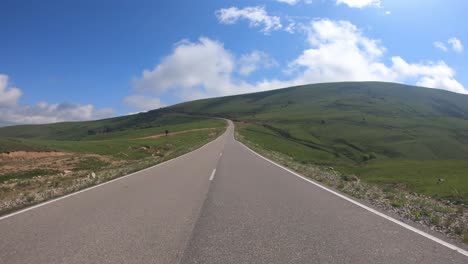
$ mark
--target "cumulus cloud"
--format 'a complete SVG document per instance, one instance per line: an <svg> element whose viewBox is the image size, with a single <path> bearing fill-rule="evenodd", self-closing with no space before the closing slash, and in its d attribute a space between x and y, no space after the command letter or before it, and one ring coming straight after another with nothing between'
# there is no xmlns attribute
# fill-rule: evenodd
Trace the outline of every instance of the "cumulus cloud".
<svg viewBox="0 0 468 264"><path fill-rule="evenodd" d="M391 57L391 65L385 65L384 60L385 48L380 41L366 37L361 30L351 23L346 21L334 21L326 19L313 21L308 31L308 38L311 48L304 51L290 66L299 70L300 74L297 78L303 83L339 81L386 81L411 83L415 79L414 84L432 88L438 88L460 93L467 93L466 89L455 78L456 72L443 61L437 62L430 61L419 63L409 63L399 56Z"/></svg>
<svg viewBox="0 0 468 264"><path fill-rule="evenodd" d="M0 74L0 121L21 124L32 124L51 123L65 121L78 121L105 118L114 115L114 110L110 108L96 109L93 105L89 104L83 105L70 103L52 104L43 101L33 105L19 105L17 102L22 94L21 90L18 88L13 88L9 87L9 80L8 75Z"/></svg>
<svg viewBox="0 0 468 264"><path fill-rule="evenodd" d="M430 62L423 64L410 64L400 57L392 57L393 69L401 79L410 78L417 78L416 85L431 88L436 88L448 90L454 92L467 94L468 92L455 78L456 72L443 61L435 62Z"/></svg>
<svg viewBox="0 0 468 264"><path fill-rule="evenodd" d="M310 45L309 49L304 50L302 54L289 65L301 74L297 77L304 83L326 82L335 81L384 80L393 79L391 70L384 65L380 60L386 49L376 40L365 37L357 27L349 22L343 21L335 21L323 19L312 22L307 31L308 41Z"/></svg>
<svg viewBox="0 0 468 264"><path fill-rule="evenodd" d="M125 104L134 108L142 111L146 111L160 108L165 106L161 101L159 98L157 98L145 95L137 95L139 94L135 95L127 96L124 100Z"/></svg>
<svg viewBox="0 0 468 264"><path fill-rule="evenodd" d="M224 8L216 11L215 14L219 22L225 24L234 24L243 19L249 21L249 25L252 27L261 27L261 31L266 34L268 34L272 31L278 30L282 28L281 19L277 16L269 16L264 6L255 6L253 7L247 7L240 9L236 7Z"/></svg>
<svg viewBox="0 0 468 264"><path fill-rule="evenodd" d="M169 95L180 100L191 100L209 97L243 93L265 90L283 86L283 83L275 81L267 80L253 84L241 79L235 77L238 75L245 76L259 69L276 66L277 62L265 53L260 51L255 51L237 58L219 42L202 36L198 41L192 42L186 40L178 43L171 54L167 56L156 66L152 69L143 71L142 75L134 80L135 94L150 93L157 96Z"/></svg>
<svg viewBox="0 0 468 264"><path fill-rule="evenodd" d="M414 84L432 88L438 88L460 93L467 93L466 89L455 78L456 72L444 62L425 61L414 63L407 62L404 58L398 56L386 57L386 47L378 40L367 37L364 32L350 22L325 19L311 21L306 30L306 37L309 47L303 51L282 70L289 73L274 79L265 79L255 82L246 81L242 76L246 76L265 67L268 63L268 57L258 50L237 58L233 53L226 49L222 43L208 38L201 38L196 42L184 41L179 43L171 53L152 69L145 71L134 83L137 92L152 92L157 96L168 95L176 97L180 100L187 100L267 90L297 85L324 82L349 81L387 81Z"/></svg>
<svg viewBox="0 0 468 264"><path fill-rule="evenodd" d="M448 42L451 46L454 51L458 53L464 52L463 51L464 48L462 42L457 38L453 37L448 40Z"/></svg>
<svg viewBox="0 0 468 264"><path fill-rule="evenodd" d="M259 69L265 68L267 69L278 65L278 63L266 53L261 51L254 51L250 53L242 55L239 60L238 65L239 63L239 73L242 75L247 76Z"/></svg>
<svg viewBox="0 0 468 264"><path fill-rule="evenodd" d="M18 101L22 94L21 90L17 88L9 86L9 78L8 76L4 74L0 74L0 108L7 107L11 107L16 105Z"/></svg>
<svg viewBox="0 0 468 264"><path fill-rule="evenodd" d="M336 3L337 5L344 4L352 8L362 8L370 6L374 6L379 7L381 6L381 1L379 0L336 0Z"/></svg>
<svg viewBox="0 0 468 264"><path fill-rule="evenodd" d="M179 43L171 54L163 59L161 63L151 70L145 70L140 78L135 80L134 84L137 91L141 92L150 91L159 95L169 91L177 91L176 97L185 99L189 98L194 99L225 94L231 92L233 88L231 77L235 67L235 60L233 55L220 43L211 39L202 37L196 42L183 41Z"/></svg>

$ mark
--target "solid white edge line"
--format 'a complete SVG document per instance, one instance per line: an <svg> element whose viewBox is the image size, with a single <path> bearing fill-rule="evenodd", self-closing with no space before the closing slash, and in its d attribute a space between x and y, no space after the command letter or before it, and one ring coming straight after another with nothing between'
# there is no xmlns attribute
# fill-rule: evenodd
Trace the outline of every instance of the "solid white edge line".
<svg viewBox="0 0 468 264"><path fill-rule="evenodd" d="M212 181L216 172L216 169L214 169L211 174L211 175L209 179L209 181Z"/></svg>
<svg viewBox="0 0 468 264"><path fill-rule="evenodd" d="M313 184L318 187L333 194L366 210L373 213L394 223L414 232L431 240L444 246L468 257L468 251L451 244L436 237L400 221L380 212L365 205L356 201L337 192L313 181L269 159L264 157L248 147L241 142L236 140L238 142L248 150L265 160L277 166L298 177L308 182Z"/></svg>
<svg viewBox="0 0 468 264"><path fill-rule="evenodd" d="M6 215L0 217L0 221L26 212L46 205L68 198L87 191L121 180L134 175L154 168L168 163L176 160L192 153L196 151L200 150L213 143L219 140L227 132L227 128L226 131L217 138L194 150L177 157L171 159L163 162L141 170L122 176L116 178L84 189L62 196L48 201L43 202L38 204Z"/></svg>

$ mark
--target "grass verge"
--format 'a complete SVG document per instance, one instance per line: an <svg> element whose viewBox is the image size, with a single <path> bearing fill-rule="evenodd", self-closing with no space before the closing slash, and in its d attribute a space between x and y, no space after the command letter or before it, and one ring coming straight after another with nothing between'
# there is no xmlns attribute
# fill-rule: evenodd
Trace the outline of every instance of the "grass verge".
<svg viewBox="0 0 468 264"><path fill-rule="evenodd" d="M17 167L25 171L6 173L0 173L0 216L16 210L49 200L135 172L174 158L196 149L220 136L225 130L225 121L217 123L218 126L207 130L198 130L151 139L142 139L120 138L101 142L71 141L33 141L37 144L43 144L55 152L30 152L26 151L3 153L0 168ZM26 148L32 141L21 139L16 147Z"/></svg>
<svg viewBox="0 0 468 264"><path fill-rule="evenodd" d="M394 213L405 219L411 220L451 237L468 244L467 233L463 230L468 230L468 211L465 205L454 203L448 200L435 199L429 196L409 191L400 184L400 188L396 185L380 185L363 181L354 174L343 173L331 166L321 164L313 164L296 158L294 148L287 148L290 152L282 152L272 149L283 143L278 139L271 145L265 146L265 141L259 140L255 137L249 137L249 133L246 132L244 124L236 124L236 138L243 143L262 155L270 159L303 175L355 198L364 201L384 210Z"/></svg>

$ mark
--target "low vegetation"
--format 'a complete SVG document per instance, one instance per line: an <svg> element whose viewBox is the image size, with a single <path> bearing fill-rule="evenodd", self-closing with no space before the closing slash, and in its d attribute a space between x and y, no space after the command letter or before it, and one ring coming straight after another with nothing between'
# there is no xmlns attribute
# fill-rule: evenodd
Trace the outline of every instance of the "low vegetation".
<svg viewBox="0 0 468 264"><path fill-rule="evenodd" d="M369 158L371 154L362 156L365 158L360 158L356 156L356 160L350 161L346 159L334 158L330 158L328 153L317 148L310 147L304 141L294 140L282 136L269 128L259 124L251 122L246 122L241 125L240 133L251 141L256 143L268 150L283 153L292 157L299 162L306 163L311 163L323 166L330 166L347 175L356 175L364 182L378 185L383 188L404 188L409 191L437 198L448 200L460 204L466 204L468 200L468 162L465 160L416 160L399 158L395 159L382 157L378 158ZM295 132L290 132L293 136Z"/></svg>
<svg viewBox="0 0 468 264"><path fill-rule="evenodd" d="M88 135L89 123L97 122L108 126L107 121L79 122L73 123L45 125L35 134L31 132L25 133L18 132L18 136L12 138L13 131L20 131L19 127L9 127L0 129L0 135L5 134L10 137L0 137L0 214L4 214L14 210L56 197L112 179L156 164L183 154L195 149L219 136L223 132L226 125L224 121L215 119L183 116L168 113L163 115L158 114L156 120L150 121L144 126L137 125L110 131ZM70 137L65 134L74 126L74 136ZM169 130L169 135L165 136L165 130ZM58 135L63 135L58 139L53 139Z"/></svg>
<svg viewBox="0 0 468 264"><path fill-rule="evenodd" d="M332 186L358 198L387 197L377 199L386 209L399 211L405 218L417 221L459 238L463 238L466 227L468 196L468 102L468 96L445 91L390 83L372 82L357 83L335 83L308 85L249 94L194 101L174 106L172 110L184 113L225 117L237 121L239 135L259 149L291 162L290 166L305 174L311 167L319 175L330 168L338 175ZM438 209L447 207L451 209L441 213ZM368 195L363 190L377 190ZM420 202L427 199L432 202L428 203Z"/></svg>
<svg viewBox="0 0 468 264"><path fill-rule="evenodd" d="M333 167L343 173L357 175L362 181L388 187L395 186L404 187L408 190L436 198L447 199L460 203L468 203L468 110L468 96L445 91L390 83L372 82L354 83L335 83L308 85L249 94L208 99L184 103L170 108L174 111L225 117L239 121L243 126L240 133L250 140L266 147L267 149L285 154L300 162Z"/></svg>
<svg viewBox="0 0 468 264"><path fill-rule="evenodd" d="M236 134L237 139L264 156L269 158L303 175L342 192L348 195L371 204L379 208L400 216L402 219L408 219L428 227L455 239L468 243L467 237L468 231L468 212L464 204L460 204L445 200L435 199L429 196L416 193L394 185L390 186L383 186L365 182L356 176L340 172L333 167L314 164L296 160L293 156L286 155L282 152L274 151L257 142L252 141L242 133L242 124Z"/></svg>
<svg viewBox="0 0 468 264"><path fill-rule="evenodd" d="M167 108L136 115L89 122L67 123L39 126L17 126L0 129L0 152L15 151L37 152L52 151L75 154L81 157L78 161L68 161L73 165L71 170L85 185L95 177L83 167L91 166L98 179L107 179L159 162L209 140L219 134L224 123L219 120L195 116L208 116L229 118L236 121L239 138L261 153L305 175L352 196L369 202L379 207L466 242L468 235L468 115L468 96L445 91L390 83L365 82L361 83L336 83L309 85L249 94L200 100L184 103ZM163 134L168 127L170 132L189 131L169 137L148 137ZM121 168L108 174L95 172L108 168ZM36 184L37 178L27 179L24 184ZM32 199L30 193L22 192L23 200ZM40 169L54 171L64 171L51 166ZM121 164L141 164L127 167ZM198 130L204 128L217 128L212 130ZM11 187L2 184L2 189ZM0 166L7 167L1 160Z"/></svg>

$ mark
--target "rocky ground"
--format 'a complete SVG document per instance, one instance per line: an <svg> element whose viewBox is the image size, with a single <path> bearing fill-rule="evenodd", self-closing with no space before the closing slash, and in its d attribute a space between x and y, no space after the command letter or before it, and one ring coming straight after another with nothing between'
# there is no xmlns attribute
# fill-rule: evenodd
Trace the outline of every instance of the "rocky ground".
<svg viewBox="0 0 468 264"><path fill-rule="evenodd" d="M59 152L36 152L16 151L18 152L0 153L0 214L2 214L33 204L54 198L89 186L94 185L125 173L134 167L123 166L126 162L105 156L93 154L83 154Z"/></svg>

